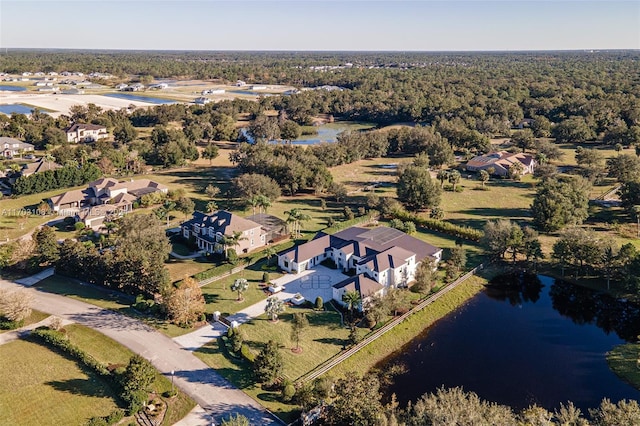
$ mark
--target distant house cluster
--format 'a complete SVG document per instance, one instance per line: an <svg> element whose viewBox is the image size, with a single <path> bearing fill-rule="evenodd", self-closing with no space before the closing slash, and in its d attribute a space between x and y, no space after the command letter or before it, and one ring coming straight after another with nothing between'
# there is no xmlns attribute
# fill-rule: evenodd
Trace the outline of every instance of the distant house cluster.
<svg viewBox="0 0 640 426"><path fill-rule="evenodd" d="M387 227L379 227L371 229L352 227L331 235L320 233L312 240L281 253L278 256L278 262L281 269L288 272L297 273L314 267L327 260L332 261L338 269L353 275L333 285L333 298L341 304L344 293L351 291L359 292L362 301L377 294L382 294L386 288L405 287L414 280L418 266L428 257L439 263L442 256L442 249L438 248L395 229Z"/></svg>
<svg viewBox="0 0 640 426"><path fill-rule="evenodd" d="M116 90L122 91L133 92L140 91L144 89L146 87L141 83L136 83L129 85L122 83L115 86Z"/></svg>
<svg viewBox="0 0 640 426"><path fill-rule="evenodd" d="M130 212L133 208L133 203L140 199L143 195L156 192L168 193L168 186L146 179L134 180L120 182L112 178L102 178L88 184L88 188L69 191L57 196L51 197L48 201L53 211L60 215L73 216L88 227L95 228L100 227L108 217L115 217Z"/></svg>
<svg viewBox="0 0 640 426"><path fill-rule="evenodd" d="M258 248L265 246L267 242L267 231L260 224L223 210L208 215L200 212L194 212L192 219L182 224L182 236L188 239L194 239L198 247L202 250L208 253L221 253L224 249L222 244L225 236L232 236L236 233L240 233L240 238L236 247L232 247L239 253L247 253Z"/></svg>
<svg viewBox="0 0 640 426"><path fill-rule="evenodd" d="M34 151L34 145L20 141L16 139L7 137L0 137L0 147L2 147L2 156L7 159L22 155L22 154Z"/></svg>
<svg viewBox="0 0 640 426"><path fill-rule="evenodd" d="M509 170L516 161L522 165L522 174L528 174L534 172L537 163L532 155L523 153L510 153L506 151L500 151L474 157L466 163L466 171L493 170L493 174L497 176L508 176Z"/></svg>
<svg viewBox="0 0 640 426"><path fill-rule="evenodd" d="M90 124L75 123L65 130L67 137L67 142L71 143L94 142L109 137L109 135L105 126Z"/></svg>

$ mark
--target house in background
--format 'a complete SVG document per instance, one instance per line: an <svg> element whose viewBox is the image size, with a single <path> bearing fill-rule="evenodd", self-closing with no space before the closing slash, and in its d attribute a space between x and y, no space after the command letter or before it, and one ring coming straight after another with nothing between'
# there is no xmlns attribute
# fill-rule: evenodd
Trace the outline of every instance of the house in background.
<svg viewBox="0 0 640 426"><path fill-rule="evenodd" d="M352 276L333 285L333 299L342 304L342 294L351 290L360 292L361 300L384 291L385 288L405 287L415 280L416 271L421 263L428 257L437 263L442 259L442 249L412 237L399 230L383 226L371 229L352 227L331 235L320 233L312 240L278 254L278 263L281 269L293 273L298 273L316 266L325 261L330 261L340 270Z"/></svg>
<svg viewBox="0 0 640 426"><path fill-rule="evenodd" d="M225 249L221 246L225 236L232 236L237 232L241 233L240 239L235 247L228 247L235 249L237 253L246 253L266 245L267 241L266 237L267 233L260 224L226 211L222 210L209 215L195 211L192 219L186 222L181 225L183 237L189 239L194 238L198 247L208 253L221 253Z"/></svg>
<svg viewBox="0 0 640 426"><path fill-rule="evenodd" d="M54 170L62 167L61 165L53 161L46 161L44 157L43 157L31 163L25 164L22 168L20 175L25 177L33 174L49 170Z"/></svg>
<svg viewBox="0 0 640 426"><path fill-rule="evenodd" d="M88 227L97 228L110 216L114 217L125 214L133 210L133 203L139 200L143 195L155 192L168 193L168 186L146 179L133 180L120 182L112 178L102 178L90 183L87 188L69 191L57 196L51 197L48 201L53 211L59 215L74 216L77 221L81 221Z"/></svg>
<svg viewBox="0 0 640 426"><path fill-rule="evenodd" d="M476 172L482 170L487 170L491 168L494 170L493 174L499 176L508 176L510 167L515 163L518 162L522 165L522 174L528 174L533 173L537 164L533 156L529 154L521 153L510 153L506 151L499 151L483 155L477 156L468 161L465 167L467 171L472 171Z"/></svg>
<svg viewBox="0 0 640 426"><path fill-rule="evenodd" d="M34 145L20 141L16 139L7 137L0 137L0 146L2 149L2 156L5 158L12 158L21 155L25 153L34 151Z"/></svg>
<svg viewBox="0 0 640 426"><path fill-rule="evenodd" d="M109 137L106 127L92 124L83 124L77 123L65 130L68 142L76 143L85 142L94 142Z"/></svg>

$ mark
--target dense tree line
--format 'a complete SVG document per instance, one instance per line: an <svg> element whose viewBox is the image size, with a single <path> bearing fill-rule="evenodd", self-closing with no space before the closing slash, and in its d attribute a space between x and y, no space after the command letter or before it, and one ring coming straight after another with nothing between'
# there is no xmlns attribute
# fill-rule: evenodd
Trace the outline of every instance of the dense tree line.
<svg viewBox="0 0 640 426"><path fill-rule="evenodd" d="M171 249L161 223L152 215L128 215L118 220L114 236L115 243L109 248L101 250L93 244L87 244L73 240L64 240L59 249L59 257L55 264L57 273L132 294L144 294L151 297L166 292L169 281L168 270L163 266Z"/></svg>
<svg viewBox="0 0 640 426"><path fill-rule="evenodd" d="M13 192L17 195L33 194L47 191L55 189L82 185L97 179L102 175L101 170L95 165L87 162L84 166L72 165L68 165L57 169L47 170L27 176L22 176L17 179L13 187Z"/></svg>

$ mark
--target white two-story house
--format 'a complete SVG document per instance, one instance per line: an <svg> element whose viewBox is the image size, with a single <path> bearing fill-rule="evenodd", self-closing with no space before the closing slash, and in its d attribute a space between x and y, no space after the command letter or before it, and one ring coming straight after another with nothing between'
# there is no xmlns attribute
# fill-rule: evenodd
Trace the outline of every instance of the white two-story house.
<svg viewBox="0 0 640 426"><path fill-rule="evenodd" d="M362 299L389 287L405 287L415 280L416 269L424 259L429 257L438 263L442 256L442 249L412 237L396 229L385 227L379 227L371 229L352 227L331 235L320 233L314 239L279 254L278 261L280 268L290 273L299 273L307 269L311 269L322 262L328 260L345 273L349 273L353 276L333 286L333 298L339 302L346 291L360 291ZM372 281L378 284L373 286Z"/></svg>

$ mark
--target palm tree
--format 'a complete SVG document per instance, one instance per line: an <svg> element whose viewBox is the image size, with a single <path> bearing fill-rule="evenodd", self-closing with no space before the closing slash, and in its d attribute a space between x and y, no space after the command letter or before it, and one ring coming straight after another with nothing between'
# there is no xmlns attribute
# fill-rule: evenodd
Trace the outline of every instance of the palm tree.
<svg viewBox="0 0 640 426"><path fill-rule="evenodd" d="M342 297L342 301L346 304L346 306L349 310L351 319L353 319L353 309L361 304L361 300L360 293L356 291L349 291L344 293Z"/></svg>
<svg viewBox="0 0 640 426"><path fill-rule="evenodd" d="M266 215L267 211L267 207L268 208L272 205L271 200L267 197L263 195L259 195L257 198L257 207L259 207L259 211L260 213L264 212Z"/></svg>
<svg viewBox="0 0 640 426"><path fill-rule="evenodd" d="M307 214L303 213L301 213L298 218L298 234L302 233L301 232L301 228L300 224L304 222L311 220L311 216Z"/></svg>
<svg viewBox="0 0 640 426"><path fill-rule="evenodd" d="M237 301L241 301L243 300L242 293L248 289L249 285L247 280L243 278L240 278L235 280L231 287L231 291L235 291L238 293L238 297Z"/></svg>
<svg viewBox="0 0 640 426"><path fill-rule="evenodd" d="M47 162L48 166L48 170L51 170L51 163L55 161L55 157L49 153L48 153L42 158Z"/></svg>
<svg viewBox="0 0 640 426"><path fill-rule="evenodd" d="M267 265L271 264L270 263L270 259L277 254L277 251L272 247L268 247L265 251L265 255L267 259Z"/></svg>
<svg viewBox="0 0 640 426"><path fill-rule="evenodd" d="M441 189L444 185L444 183L448 178L449 172L446 170L439 170L436 177L441 183Z"/></svg>
<svg viewBox="0 0 640 426"><path fill-rule="evenodd" d="M243 240L247 240L248 239L242 235L244 234L240 231L236 231L231 235L225 235L223 238L223 244L225 247L225 256L228 257L227 251L227 247L230 246L234 247L234 248L239 245L239 242Z"/></svg>
<svg viewBox="0 0 640 426"><path fill-rule="evenodd" d="M286 222L288 224L293 224L293 226L291 230L290 228L290 233L294 236L298 235L297 234L297 226L299 219L299 217L301 213L299 209L295 208L284 212L288 216Z"/></svg>
<svg viewBox="0 0 640 426"><path fill-rule="evenodd" d="M206 211L208 214L212 214L216 211L218 210L218 206L216 202L214 201L209 201L206 206Z"/></svg>
<svg viewBox="0 0 640 426"><path fill-rule="evenodd" d="M283 301L277 298L277 296L271 296L266 299L265 311L274 323L278 318L278 314L282 313L285 309L285 305Z"/></svg>
<svg viewBox="0 0 640 426"><path fill-rule="evenodd" d="M482 183L482 187L484 188L485 187L485 183L490 179L489 173L485 170L480 170L479 174L479 178Z"/></svg>

